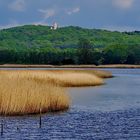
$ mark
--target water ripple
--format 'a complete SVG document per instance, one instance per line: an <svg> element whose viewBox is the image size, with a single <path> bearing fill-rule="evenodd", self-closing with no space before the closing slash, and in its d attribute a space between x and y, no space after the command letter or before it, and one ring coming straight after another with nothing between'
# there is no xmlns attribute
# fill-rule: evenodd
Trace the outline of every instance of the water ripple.
<svg viewBox="0 0 140 140"><path fill-rule="evenodd" d="M21 117L17 117L1 118L1 121L3 118L4 124L4 133L1 137L2 140L13 140L17 139L26 140L40 140L55 139L53 140L60 139L67 139L100 140L119 140L117 139L124 140L139 140L140 138L140 109L132 109L120 111L104 112L93 112L85 110L81 110L77 108L72 108L69 112L56 115L51 114L42 116L42 128L39 128L39 117L37 116Z"/></svg>

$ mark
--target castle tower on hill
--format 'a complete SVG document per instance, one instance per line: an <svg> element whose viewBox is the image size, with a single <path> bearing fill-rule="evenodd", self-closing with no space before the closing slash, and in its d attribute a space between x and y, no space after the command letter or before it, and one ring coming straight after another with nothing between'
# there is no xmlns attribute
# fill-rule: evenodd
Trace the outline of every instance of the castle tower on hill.
<svg viewBox="0 0 140 140"><path fill-rule="evenodd" d="M52 30L57 30L58 29L58 25L55 21L54 23L51 27Z"/></svg>

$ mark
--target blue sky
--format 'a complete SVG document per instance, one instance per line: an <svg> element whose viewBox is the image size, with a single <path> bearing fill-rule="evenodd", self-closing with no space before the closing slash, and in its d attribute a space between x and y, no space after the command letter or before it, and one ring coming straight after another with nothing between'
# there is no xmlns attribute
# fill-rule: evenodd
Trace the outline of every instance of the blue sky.
<svg viewBox="0 0 140 140"><path fill-rule="evenodd" d="M89 28L98 28L103 29L114 30L125 31L140 30L140 0L0 0L0 28L6 28L14 26L22 25L27 24L38 24L49 25L56 21L57 22L58 22L60 26L70 26L68 25L79 26Z"/></svg>

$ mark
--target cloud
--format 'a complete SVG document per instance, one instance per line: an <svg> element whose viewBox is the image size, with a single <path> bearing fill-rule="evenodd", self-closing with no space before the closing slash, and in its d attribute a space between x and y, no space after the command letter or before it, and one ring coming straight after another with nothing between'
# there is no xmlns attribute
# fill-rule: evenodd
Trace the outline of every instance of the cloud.
<svg viewBox="0 0 140 140"><path fill-rule="evenodd" d="M42 13L43 18L46 19L50 18L51 17L55 16L56 12L56 10L54 9L44 9L46 10L42 9L37 10L41 13Z"/></svg>
<svg viewBox="0 0 140 140"><path fill-rule="evenodd" d="M66 10L66 12L68 15L72 15L72 14L80 12L80 7L76 7L71 9Z"/></svg>
<svg viewBox="0 0 140 140"><path fill-rule="evenodd" d="M127 9L132 7L133 6L134 0L113 0L113 5L116 7L123 9Z"/></svg>
<svg viewBox="0 0 140 140"><path fill-rule="evenodd" d="M12 10L14 11L18 11L21 12L25 10L25 0L17 0L13 1L11 4L10 3L8 7Z"/></svg>

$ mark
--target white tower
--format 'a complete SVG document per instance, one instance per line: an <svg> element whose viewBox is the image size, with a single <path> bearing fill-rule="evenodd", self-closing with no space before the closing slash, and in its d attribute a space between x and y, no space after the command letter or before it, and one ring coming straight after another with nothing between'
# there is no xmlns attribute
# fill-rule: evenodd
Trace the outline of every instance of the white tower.
<svg viewBox="0 0 140 140"><path fill-rule="evenodd" d="M55 21L54 23L51 27L52 30L57 30L58 29L58 25Z"/></svg>
<svg viewBox="0 0 140 140"><path fill-rule="evenodd" d="M58 26L59 25L55 22L53 26L55 31L56 29L57 31Z"/></svg>

